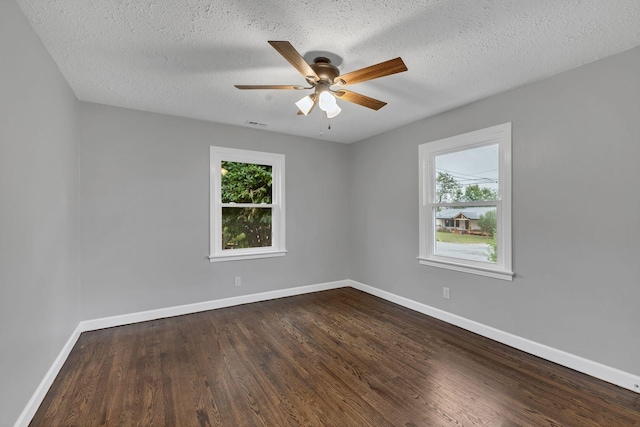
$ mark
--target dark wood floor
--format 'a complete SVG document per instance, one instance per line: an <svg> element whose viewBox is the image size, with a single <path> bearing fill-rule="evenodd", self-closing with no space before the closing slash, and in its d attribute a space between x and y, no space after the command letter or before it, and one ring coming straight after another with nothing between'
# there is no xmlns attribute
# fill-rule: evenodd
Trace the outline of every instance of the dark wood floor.
<svg viewBox="0 0 640 427"><path fill-rule="evenodd" d="M31 426L472 426L640 426L640 395L529 355L423 315L350 288L345 288L96 331L82 334L32 422Z"/></svg>

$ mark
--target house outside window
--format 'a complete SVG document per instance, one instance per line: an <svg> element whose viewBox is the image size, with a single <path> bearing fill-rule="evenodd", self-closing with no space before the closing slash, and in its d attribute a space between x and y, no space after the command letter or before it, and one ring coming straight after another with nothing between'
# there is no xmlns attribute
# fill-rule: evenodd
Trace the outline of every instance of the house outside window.
<svg viewBox="0 0 640 427"><path fill-rule="evenodd" d="M419 145L420 173L420 222L419 263L426 265L508 280L512 280L511 203L511 122L477 131Z"/></svg>
<svg viewBox="0 0 640 427"><path fill-rule="evenodd" d="M211 262L280 256L286 253L285 244L284 177L285 155L211 146L210 151L210 258Z"/></svg>

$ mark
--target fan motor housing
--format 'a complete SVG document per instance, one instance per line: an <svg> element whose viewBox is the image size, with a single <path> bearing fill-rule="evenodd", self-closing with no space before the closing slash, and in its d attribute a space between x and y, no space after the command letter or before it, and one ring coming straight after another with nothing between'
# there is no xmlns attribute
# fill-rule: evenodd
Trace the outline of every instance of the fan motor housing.
<svg viewBox="0 0 640 427"><path fill-rule="evenodd" d="M325 57L319 57L314 59L314 63L309 65L313 69L320 79L320 82L333 84L335 78L340 75L339 69L331 63L329 59Z"/></svg>

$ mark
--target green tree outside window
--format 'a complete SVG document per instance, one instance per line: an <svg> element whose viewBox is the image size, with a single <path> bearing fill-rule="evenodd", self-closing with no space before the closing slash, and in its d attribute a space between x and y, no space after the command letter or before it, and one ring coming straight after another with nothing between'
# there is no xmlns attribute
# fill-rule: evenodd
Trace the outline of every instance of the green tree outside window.
<svg viewBox="0 0 640 427"><path fill-rule="evenodd" d="M267 165L221 161L221 202L227 204L237 204L240 206L222 206L222 249L239 249L272 246L272 167ZM246 206L248 205L265 205L263 206Z"/></svg>

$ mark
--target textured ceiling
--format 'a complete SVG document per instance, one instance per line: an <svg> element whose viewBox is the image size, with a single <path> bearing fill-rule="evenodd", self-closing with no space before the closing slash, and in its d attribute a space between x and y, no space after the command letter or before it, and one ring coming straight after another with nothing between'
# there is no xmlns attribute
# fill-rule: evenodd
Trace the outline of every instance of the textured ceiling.
<svg viewBox="0 0 640 427"><path fill-rule="evenodd" d="M435 114L513 88L640 45L640 0L361 0L339 1L279 0L265 1L231 0L18 0L19 4L80 100L243 126L249 121L264 123L261 129L339 142L353 142ZM303 55L311 51L324 51L343 59L339 67L343 73L401 56L408 68L407 72L349 86L350 90L388 102L379 112L339 100L343 113L331 120L331 131L322 126L320 111L315 109L308 117L298 116L294 103L305 94L300 91L239 91L233 84L306 84L302 76L266 42L270 40L288 40Z"/></svg>

